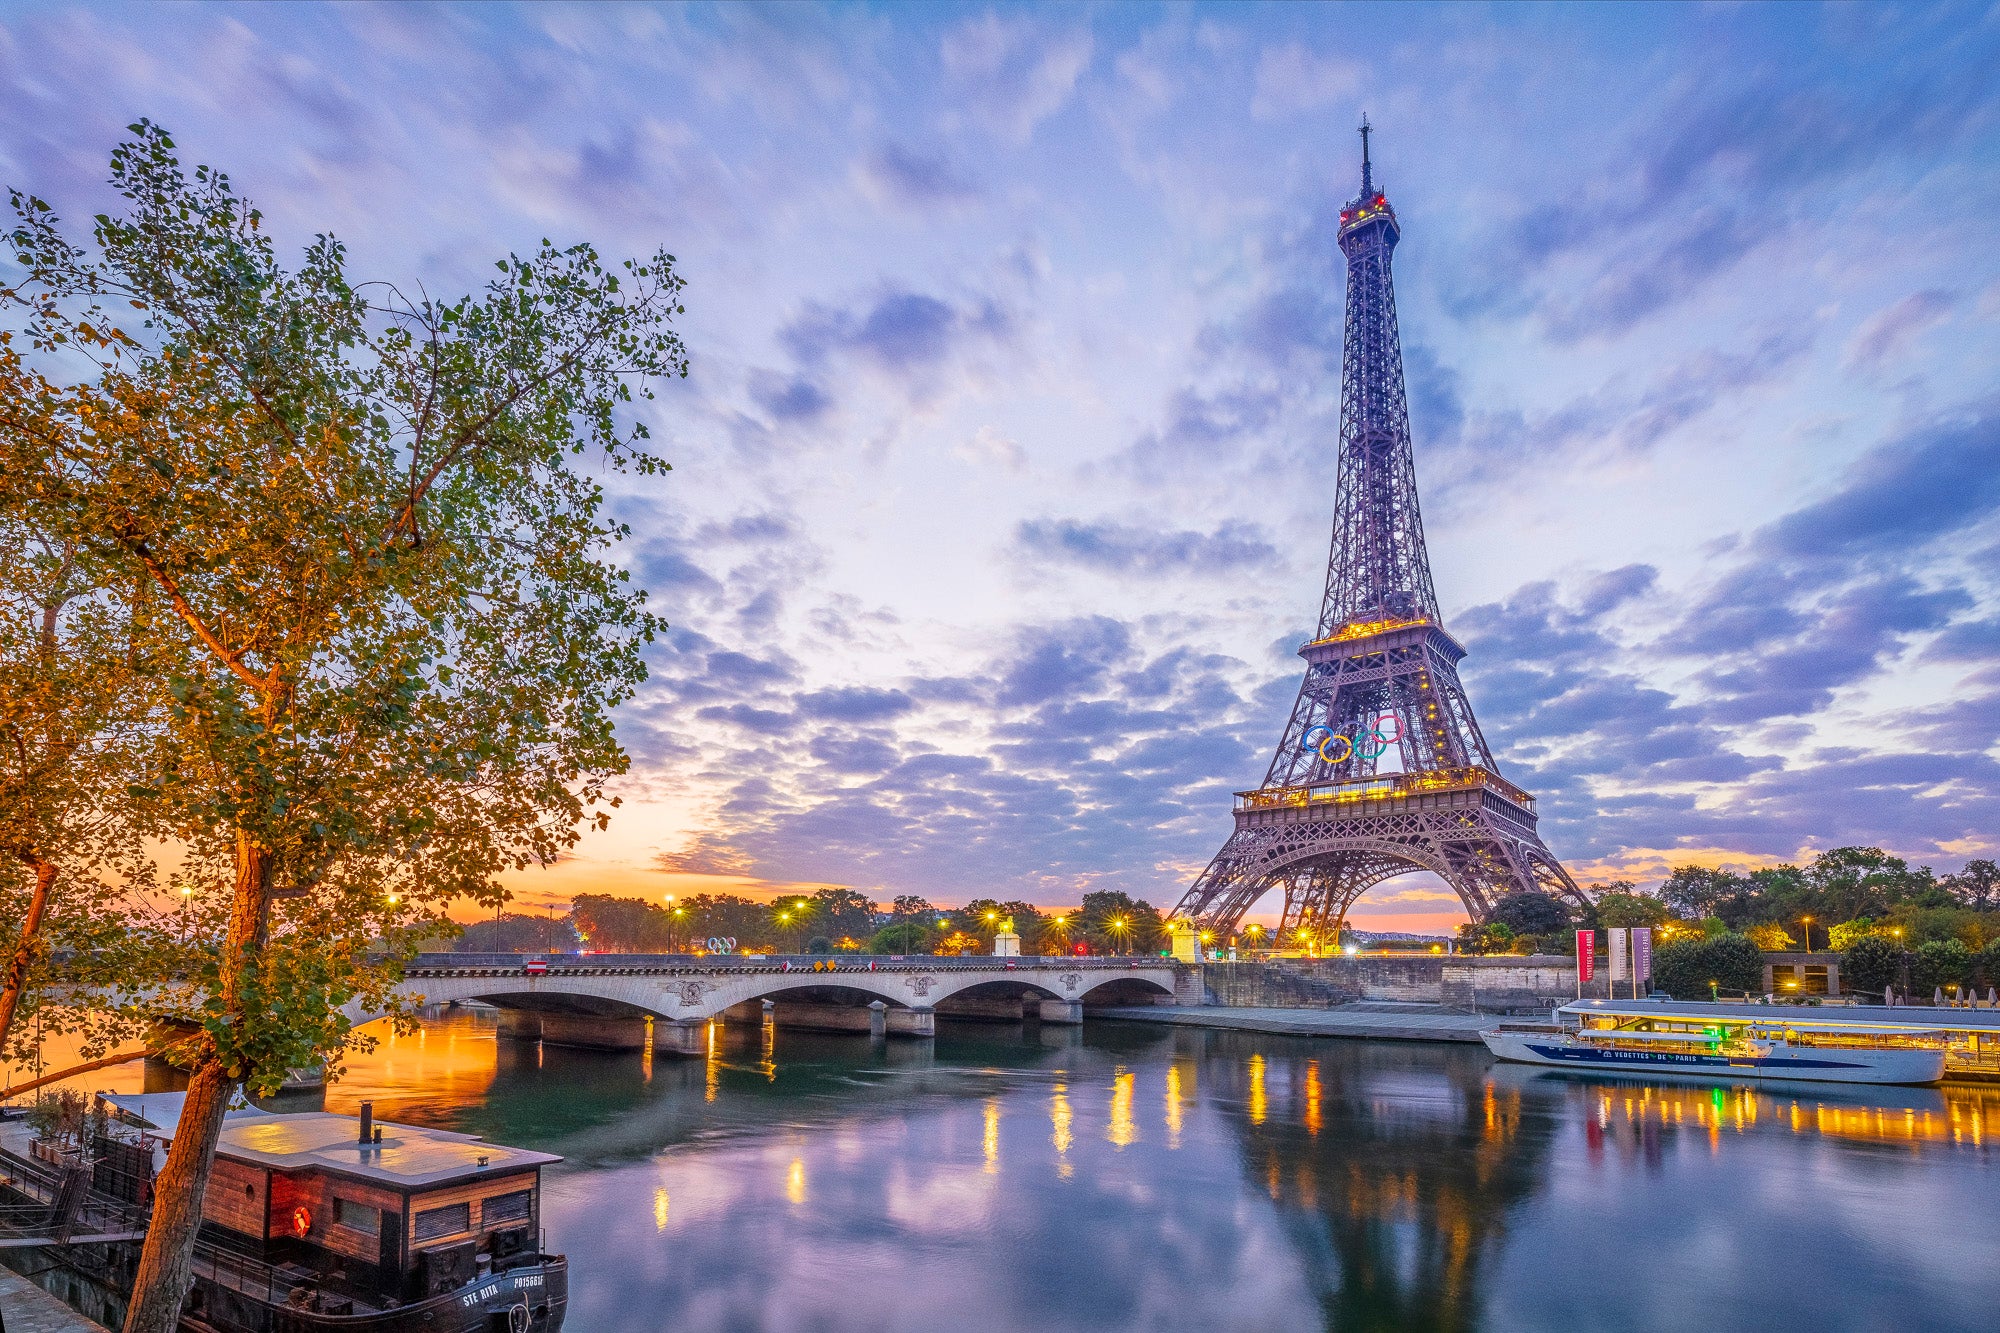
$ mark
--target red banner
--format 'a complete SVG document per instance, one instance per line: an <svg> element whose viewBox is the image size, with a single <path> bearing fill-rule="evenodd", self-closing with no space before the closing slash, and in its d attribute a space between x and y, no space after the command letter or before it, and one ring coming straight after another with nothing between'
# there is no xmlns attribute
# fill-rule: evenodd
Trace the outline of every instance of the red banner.
<svg viewBox="0 0 2000 1333"><path fill-rule="evenodd" d="M1580 929L1575 932L1575 944L1579 984L1586 984L1592 980L1594 973L1594 930Z"/></svg>

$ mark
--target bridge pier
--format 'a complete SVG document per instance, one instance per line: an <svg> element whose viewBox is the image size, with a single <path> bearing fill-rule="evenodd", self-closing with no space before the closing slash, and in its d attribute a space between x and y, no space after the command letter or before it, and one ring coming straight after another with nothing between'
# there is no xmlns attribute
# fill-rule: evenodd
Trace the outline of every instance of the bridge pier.
<svg viewBox="0 0 2000 1333"><path fill-rule="evenodd" d="M1032 991L1017 995L983 996L962 996L948 998L940 1002L938 1009L948 1018L1006 1022L1020 1022L1033 1011L1030 1005L1039 998Z"/></svg>
<svg viewBox="0 0 2000 1333"><path fill-rule="evenodd" d="M885 1037L887 1030L887 1020L886 1015L888 1007L884 1001L874 1000L867 1007L869 1014L869 1032L872 1040Z"/></svg>
<svg viewBox="0 0 2000 1333"><path fill-rule="evenodd" d="M655 1053L698 1058L706 1056L708 1049L707 1023L699 1020L673 1020L654 1018L652 1025L652 1048Z"/></svg>
<svg viewBox="0 0 2000 1333"><path fill-rule="evenodd" d="M548 1012L541 1015L541 1039L545 1044L603 1050L636 1051L645 1049L648 1043L646 1020L643 1016L624 1017Z"/></svg>
<svg viewBox="0 0 2000 1333"><path fill-rule="evenodd" d="M916 1008L894 1008L886 1011L886 1029L889 1034L922 1037L935 1037L935 1010L929 1007Z"/></svg>
<svg viewBox="0 0 2000 1333"><path fill-rule="evenodd" d="M1053 999L1040 1000L1039 1009L1040 1021L1046 1024L1079 1025L1084 1021L1083 1006L1080 1001Z"/></svg>
<svg viewBox="0 0 2000 1333"><path fill-rule="evenodd" d="M499 1038L529 1041L540 1041L543 1035L542 1016L538 1011L502 1008L498 1010L498 1021L497 1034Z"/></svg>
<svg viewBox="0 0 2000 1333"><path fill-rule="evenodd" d="M769 1002L761 999L750 999L730 1006L723 1010L720 1015L726 1023L760 1026L764 1021Z"/></svg>
<svg viewBox="0 0 2000 1333"><path fill-rule="evenodd" d="M787 1001L781 999L776 1003L772 1021L780 1028L843 1032L872 1032L873 1016L868 1008L825 1003Z"/></svg>

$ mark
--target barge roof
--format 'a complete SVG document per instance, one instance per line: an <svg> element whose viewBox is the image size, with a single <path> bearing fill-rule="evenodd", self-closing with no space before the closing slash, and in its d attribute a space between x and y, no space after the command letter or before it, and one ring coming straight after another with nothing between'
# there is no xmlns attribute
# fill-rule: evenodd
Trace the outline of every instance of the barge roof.
<svg viewBox="0 0 2000 1333"><path fill-rule="evenodd" d="M273 1114L250 1108L250 1114L233 1111L224 1118L217 1155L288 1174L318 1169L404 1191L536 1168L563 1160L557 1155L490 1143L474 1135L374 1120L383 1137L380 1143L360 1144L357 1117L321 1112ZM106 1096L115 1105L152 1123L160 1135L170 1138L178 1122L179 1104L173 1103L169 1119L166 1094Z"/></svg>

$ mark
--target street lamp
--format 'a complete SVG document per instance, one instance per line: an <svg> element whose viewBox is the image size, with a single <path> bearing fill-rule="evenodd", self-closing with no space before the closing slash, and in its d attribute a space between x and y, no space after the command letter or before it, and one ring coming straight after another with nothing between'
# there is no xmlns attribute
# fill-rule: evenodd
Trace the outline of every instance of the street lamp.
<svg viewBox="0 0 2000 1333"><path fill-rule="evenodd" d="M1113 934L1114 938L1122 944L1122 938L1126 933L1128 929L1126 918L1121 916L1110 921L1107 926L1108 931Z"/></svg>
<svg viewBox="0 0 2000 1333"><path fill-rule="evenodd" d="M1811 929L1812 917L1808 915L1800 917L1801 923L1805 929L1806 952L1810 955L1812 951Z"/></svg>

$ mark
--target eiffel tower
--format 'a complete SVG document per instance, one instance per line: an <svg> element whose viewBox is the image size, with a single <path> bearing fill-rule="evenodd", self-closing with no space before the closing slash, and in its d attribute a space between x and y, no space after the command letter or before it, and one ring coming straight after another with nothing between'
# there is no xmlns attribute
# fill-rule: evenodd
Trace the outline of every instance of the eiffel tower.
<svg viewBox="0 0 2000 1333"><path fill-rule="evenodd" d="M1236 795L1233 834L1179 903L1175 915L1227 935L1270 889L1284 889L1283 937L1335 938L1352 902L1378 882L1413 871L1430 870L1455 889L1474 921L1485 921L1497 897L1534 887L1585 902L1576 885L1537 834L1533 797L1501 776L1456 672L1465 650L1441 624L1421 523L1391 275L1391 256L1401 234L1394 210L1374 185L1363 117L1361 191L1342 211L1338 243L1347 260L1347 295L1336 511L1323 607L1314 639L1299 650L1308 667L1289 722L1261 786Z"/></svg>

